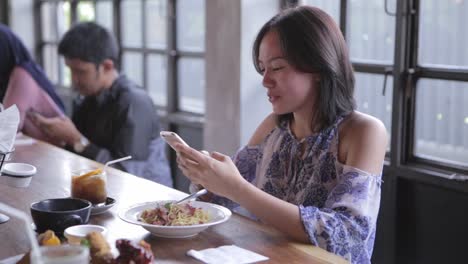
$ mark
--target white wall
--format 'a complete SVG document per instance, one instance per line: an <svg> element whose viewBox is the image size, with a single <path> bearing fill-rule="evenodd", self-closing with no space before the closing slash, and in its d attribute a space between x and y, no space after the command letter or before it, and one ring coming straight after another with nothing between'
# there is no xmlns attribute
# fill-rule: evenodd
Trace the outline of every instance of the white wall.
<svg viewBox="0 0 468 264"><path fill-rule="evenodd" d="M240 74L241 81L240 102L240 142L241 146L245 145L248 141L258 125L271 111L271 105L268 100L266 94L266 90L262 85L262 78L255 70L252 59L252 51L253 43L258 32L263 24L279 11L279 0L243 0L241 11L241 65Z"/></svg>

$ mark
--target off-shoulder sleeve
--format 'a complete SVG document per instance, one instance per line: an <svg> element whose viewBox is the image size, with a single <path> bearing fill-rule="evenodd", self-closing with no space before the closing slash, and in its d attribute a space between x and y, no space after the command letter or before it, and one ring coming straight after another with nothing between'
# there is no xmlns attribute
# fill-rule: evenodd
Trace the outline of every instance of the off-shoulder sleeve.
<svg viewBox="0 0 468 264"><path fill-rule="evenodd" d="M254 146L246 146L238 150L232 158L241 175L249 182L251 183L255 180L257 161L261 158L260 145ZM236 203L226 198L221 196L213 195L211 202L224 206L238 213L245 215L251 216L250 214Z"/></svg>
<svg viewBox="0 0 468 264"><path fill-rule="evenodd" d="M308 235L311 243L328 251L344 257L354 263L370 263L375 236L376 221L380 204L381 184L381 175L371 175L358 169L349 166L345 166L342 173L339 177L339 182L336 186L330 193L323 208L319 208L312 206L305 207L301 205L299 207L301 219Z"/></svg>

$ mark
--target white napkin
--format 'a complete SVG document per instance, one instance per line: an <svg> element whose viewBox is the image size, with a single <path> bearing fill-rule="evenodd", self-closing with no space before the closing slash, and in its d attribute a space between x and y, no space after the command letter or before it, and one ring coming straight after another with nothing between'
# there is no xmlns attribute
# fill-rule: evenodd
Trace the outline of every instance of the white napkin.
<svg viewBox="0 0 468 264"><path fill-rule="evenodd" d="M228 245L224 246L221 246L217 248L210 248L198 251L193 249L188 251L187 255L191 256L205 263L211 264L212 263L237 264L252 263L262 261L270 259L269 258L251 251L238 247L234 245Z"/></svg>
<svg viewBox="0 0 468 264"><path fill-rule="evenodd" d="M17 132L20 119L19 111L16 105L12 105L12 106L5 110L0 112L0 152L7 152L12 150Z"/></svg>

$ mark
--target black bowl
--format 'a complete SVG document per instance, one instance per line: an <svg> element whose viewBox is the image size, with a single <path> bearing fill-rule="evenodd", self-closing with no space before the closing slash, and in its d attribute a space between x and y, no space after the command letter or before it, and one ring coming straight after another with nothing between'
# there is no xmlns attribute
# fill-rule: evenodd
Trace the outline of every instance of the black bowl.
<svg viewBox="0 0 468 264"><path fill-rule="evenodd" d="M74 198L60 198L56 199L50 199L44 200L31 204L30 211L38 233L42 233L49 229L58 234L62 234L65 229L71 226L88 223L92 204L86 200Z"/></svg>

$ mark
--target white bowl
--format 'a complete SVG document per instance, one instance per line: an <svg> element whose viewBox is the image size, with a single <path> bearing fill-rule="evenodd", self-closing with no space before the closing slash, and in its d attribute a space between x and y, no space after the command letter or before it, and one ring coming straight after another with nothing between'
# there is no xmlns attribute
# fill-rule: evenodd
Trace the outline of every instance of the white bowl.
<svg viewBox="0 0 468 264"><path fill-rule="evenodd" d="M97 225L76 225L74 226L69 227L64 231L64 235L67 239L69 244L75 245L79 245L81 242L86 236L88 234L92 232L98 232L105 236L107 232L107 228Z"/></svg>
<svg viewBox="0 0 468 264"><path fill-rule="evenodd" d="M1 182L13 187L19 187L21 188L29 186L33 175L36 174L37 170L35 166L29 164L23 163L8 163L3 165L2 170L2 174L0 177L0 182Z"/></svg>
<svg viewBox="0 0 468 264"><path fill-rule="evenodd" d="M2 173L5 174L16 176L30 176L34 175L37 171L36 167L32 165L24 163L8 163L3 165L2 169Z"/></svg>
<svg viewBox="0 0 468 264"><path fill-rule="evenodd" d="M224 207L215 204L197 201L191 201L190 203L193 207L200 208L208 214L210 220L208 223L185 226L165 226L148 224L138 220L140 214L147 209L153 209L158 206L162 206L169 202L174 202L173 200L165 201L148 202L134 205L120 212L119 217L123 220L132 224L141 226L156 236L170 238L182 238L191 237L196 235L207 228L214 225L220 224L228 220L232 214L230 210Z"/></svg>

